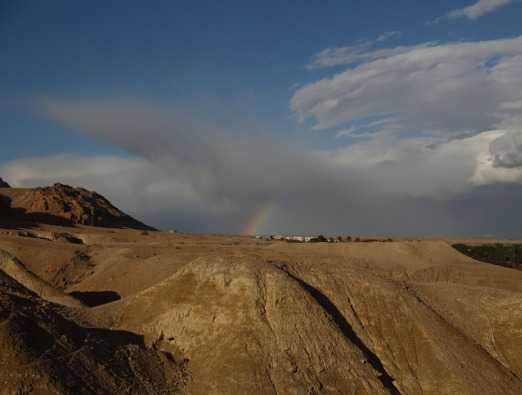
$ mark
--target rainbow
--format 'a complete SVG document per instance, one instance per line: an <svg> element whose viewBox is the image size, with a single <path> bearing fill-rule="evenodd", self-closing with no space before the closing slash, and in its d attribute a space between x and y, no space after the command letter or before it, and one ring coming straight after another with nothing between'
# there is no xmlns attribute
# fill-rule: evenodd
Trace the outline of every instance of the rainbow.
<svg viewBox="0 0 522 395"><path fill-rule="evenodd" d="M269 204L266 204L257 209L254 214L249 220L246 225L241 232L242 235L255 235L259 233L263 226L268 220L273 210L273 205Z"/></svg>

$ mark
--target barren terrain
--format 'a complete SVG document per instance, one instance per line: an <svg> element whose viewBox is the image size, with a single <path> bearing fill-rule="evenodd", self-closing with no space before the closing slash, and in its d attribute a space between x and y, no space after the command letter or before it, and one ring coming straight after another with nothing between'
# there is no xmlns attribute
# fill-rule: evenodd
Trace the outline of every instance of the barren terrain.
<svg viewBox="0 0 522 395"><path fill-rule="evenodd" d="M522 394L522 272L473 260L453 249L448 241L438 240L349 243L293 243L259 240L247 237L188 235L121 229L106 229L82 226L66 227L40 225L25 229L9 227L0 233L0 342L1 346L0 369L1 393L13 393L258 394Z"/></svg>

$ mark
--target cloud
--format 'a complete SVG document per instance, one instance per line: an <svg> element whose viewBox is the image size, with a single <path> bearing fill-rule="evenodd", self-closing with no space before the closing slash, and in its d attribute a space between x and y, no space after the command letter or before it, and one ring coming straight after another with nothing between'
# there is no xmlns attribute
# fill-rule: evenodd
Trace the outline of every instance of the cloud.
<svg viewBox="0 0 522 395"><path fill-rule="evenodd" d="M399 47L391 49L372 49L378 44L386 41L402 34L396 31L382 33L374 40L364 40L355 45L351 46L335 48L327 48L323 50L315 56L310 64L306 66L309 70L349 64L351 64L386 57L391 55L401 53L408 50L408 47Z"/></svg>
<svg viewBox="0 0 522 395"><path fill-rule="evenodd" d="M471 180L476 185L509 184L513 184L517 185L522 184L522 131L506 131L499 133L492 133L490 137L489 150L481 152L477 157L477 164L475 172Z"/></svg>
<svg viewBox="0 0 522 395"><path fill-rule="evenodd" d="M522 130L515 132L507 132L490 143L490 153L493 159L493 167L501 167L510 169L513 168L522 168Z"/></svg>
<svg viewBox="0 0 522 395"><path fill-rule="evenodd" d="M308 167L305 160L290 158L290 163L278 163L293 170L288 173L281 167L256 180L257 190L252 190L252 184L245 184L232 173L228 175L227 188L233 185L244 190L242 195L234 196L234 187L228 194L231 204L221 204L214 194L203 193L170 172L168 163L133 157L59 155L47 157L20 159L0 166L0 173L16 186L34 186L60 181L82 186L101 192L126 211L156 226L199 232L239 232L261 205L257 202L268 202L277 209L262 232L365 234L416 236L425 235L499 234L514 235L516 230L511 221L498 221L505 207L516 207L515 200L522 196L522 188L506 191L497 189L499 172L493 184L472 180L478 169L477 157L488 153L489 142L501 136L503 132L490 132L476 136L438 144L429 139L416 139L399 141L375 140L337 150L318 152L312 167ZM255 176L255 162L244 160L239 171ZM270 183L283 172L277 191L270 191ZM272 160L281 160L276 153L262 152ZM251 146L247 154L251 154L260 146ZM512 221L520 220L516 210ZM483 202L484 196L494 196ZM481 223L477 226L477 215ZM477 186L484 189L477 192Z"/></svg>
<svg viewBox="0 0 522 395"><path fill-rule="evenodd" d="M496 10L513 2L513 0L480 0L475 3L469 6L451 11L447 14L449 18L454 18L465 17L473 20L495 11Z"/></svg>
<svg viewBox="0 0 522 395"><path fill-rule="evenodd" d="M522 98L522 76L519 71L522 67L522 37L509 39L462 43L417 46L395 52L393 47L389 55L374 60L370 59L332 76L306 85L296 90L291 100L291 108L301 121L310 119L314 124L314 129L340 128L345 129L360 125L363 120L393 114L389 123L384 122L375 129L376 133L391 127L394 133L398 128L404 132L437 135L454 136L490 130L512 118L517 111L519 102Z"/></svg>
<svg viewBox="0 0 522 395"><path fill-rule="evenodd" d="M296 91L291 100L291 108L302 121L311 120L315 130L334 129L337 137L359 139L332 154L336 163L352 170L357 169L366 179L368 189L379 195L453 199L468 193L478 186L522 183L522 118L519 113L522 105L522 37L509 39L477 42L418 46L398 51L390 50L390 55L358 64L332 76L306 85Z"/></svg>
<svg viewBox="0 0 522 395"><path fill-rule="evenodd" d="M348 194L349 188L341 183L342 175L317 153L304 149L295 141L275 140L246 133L240 133L221 128L215 124L198 124L199 116L192 114L192 122L185 121L187 114L181 114L171 107L125 99L102 99L40 98L35 102L39 112L57 122L124 149L133 158L147 164L142 166L143 172L134 172L137 181L130 183L140 189L140 182L146 186L149 181L148 172L160 179L153 190L161 190L165 185L171 185L165 193L147 195L146 206L154 208L154 217L137 206L133 212L140 214L140 218L156 220L162 214L170 220L177 213L183 212L186 203L180 203L175 191L177 185L182 185L187 191L188 201L193 195L201 219L185 226L185 230L238 232L259 207L269 204L277 206L289 201L309 202L310 207L317 207L329 192L343 197L347 205L356 198L357 193ZM112 191L105 183L110 183L113 176L110 171L106 177L97 176L96 187L101 192L107 191L108 196L122 196L121 204L123 208L133 206L124 199L128 189L123 188L122 192ZM28 164L19 161L11 165L19 169ZM66 166L67 160L54 162L55 167ZM291 224L299 229L305 221ZM309 213L307 221L314 221L314 215ZM41 166L31 161L32 169ZM45 172L55 177L54 172L49 169ZM169 205L163 204L166 198Z"/></svg>
<svg viewBox="0 0 522 395"><path fill-rule="evenodd" d="M270 218L262 232L382 234L401 235L472 234L513 232L510 223L502 222L492 226L488 221L477 227L474 212L466 219L459 212L481 198L499 183L517 185L518 180L502 178L503 168L495 167L489 143L504 135L506 131L485 132L464 138L449 140L443 137L416 135L401 139L396 134L383 133L358 142L325 150L311 149L285 137L271 138L219 128L214 124L199 123L197 114L180 114L171 106L125 99L81 98L59 98L47 97L36 100L38 110L54 121L126 150L129 157L60 155L48 157L20 159L0 166L0 174L15 185L40 185L59 181L85 186L105 194L124 210L155 226L201 232L239 232L260 207L272 205L276 214ZM498 203L511 204L510 196L500 194L482 207L493 215L500 213ZM389 117L373 120L376 129ZM490 158L485 165L479 160L484 157Z"/></svg>
<svg viewBox="0 0 522 395"><path fill-rule="evenodd" d="M460 18L464 17L473 20L495 11L500 8L514 2L514 0L480 0L475 3L471 5L466 7L453 10L447 13L446 15L438 17L433 20L426 22L426 25L432 25L440 23L443 20Z"/></svg>
<svg viewBox="0 0 522 395"><path fill-rule="evenodd" d="M377 196L396 197L450 199L470 191L478 184L475 180L477 174L482 171L482 164L477 159L489 155L490 143L505 133L501 131L491 131L460 139L448 140L418 136L404 139L383 135L336 150L331 153L330 159L341 168L350 169L351 173L365 179L367 192Z"/></svg>
<svg viewBox="0 0 522 395"><path fill-rule="evenodd" d="M376 137L378 133L377 131L382 125L386 125L387 130L397 129L398 125L397 123L400 119L396 116L390 115L386 115L372 119L362 119L361 121L346 129L341 129L336 131L336 137L369 138Z"/></svg>

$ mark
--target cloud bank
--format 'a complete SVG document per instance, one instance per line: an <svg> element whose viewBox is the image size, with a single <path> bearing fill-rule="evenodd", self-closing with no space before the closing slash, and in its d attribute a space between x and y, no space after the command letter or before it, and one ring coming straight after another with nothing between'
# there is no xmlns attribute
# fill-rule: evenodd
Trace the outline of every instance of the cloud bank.
<svg viewBox="0 0 522 395"><path fill-rule="evenodd" d="M386 179L394 179L396 175L404 174L404 169L398 171L394 163L403 165L409 161L418 160L410 181L416 174L429 175L432 169L439 181L435 183L428 177L433 193L445 195L451 194L451 185L467 188L471 185L520 182L522 120L520 116L522 92L522 36L510 39L450 44L423 44L411 47L392 48L383 56L375 60L370 49L357 55L366 60L328 78L303 86L295 92L291 100L291 108L301 121L311 121L315 130L334 130L337 136L369 140L353 144L341 151L353 168L354 157L358 163L366 161L386 163ZM401 190L420 191L424 182L420 179L407 185L394 181L393 185L401 185ZM454 175L437 176L441 166L432 160L441 160L449 164L447 171ZM455 152L455 158L444 157L448 152ZM460 182L451 178L459 173ZM408 153L398 157L407 148Z"/></svg>
<svg viewBox="0 0 522 395"><path fill-rule="evenodd" d="M228 129L198 114L179 110L175 106L121 98L40 97L34 101L38 113L58 123L125 150L128 157L59 155L49 157L20 159L0 166L0 174L14 185L23 186L45 184L59 180L97 190L105 194L123 209L156 226L201 232L240 232L261 207L273 207L262 232L363 234L374 235L473 235L520 236L521 210L517 209L522 193L522 123L520 117L522 106L522 41L521 37L502 40L449 44L422 43L408 48L394 48L376 57L371 46L358 50L356 63L350 56L342 61L346 70L293 90L290 106L297 117L336 139L336 145L327 149L311 148L305 132L300 140L293 140L284 135Z"/></svg>
<svg viewBox="0 0 522 395"><path fill-rule="evenodd" d="M302 87L295 92L291 100L291 107L301 120L312 119L315 129L334 128L389 115L390 122L379 124L375 131L399 129L408 132L427 132L432 134L451 135L488 130L512 119L519 109L522 84L522 78L519 72L522 66L522 36L512 39L489 41L412 47L376 60L369 59L365 62L333 76Z"/></svg>

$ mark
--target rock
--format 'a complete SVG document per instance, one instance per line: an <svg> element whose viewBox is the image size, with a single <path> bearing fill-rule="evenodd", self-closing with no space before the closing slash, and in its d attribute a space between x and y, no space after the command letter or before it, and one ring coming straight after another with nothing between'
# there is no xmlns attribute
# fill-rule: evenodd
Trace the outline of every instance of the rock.
<svg viewBox="0 0 522 395"><path fill-rule="evenodd" d="M0 179L0 188L10 188L10 185L1 178Z"/></svg>
<svg viewBox="0 0 522 395"><path fill-rule="evenodd" d="M74 244L84 244L82 239L77 237L76 236L66 232L60 232L56 233L52 233L52 240L55 241L62 241Z"/></svg>
<svg viewBox="0 0 522 395"><path fill-rule="evenodd" d="M51 241L61 241L70 243L75 244L84 244L82 239L67 232L36 232L25 230L16 232L16 236L23 237L41 239Z"/></svg>

